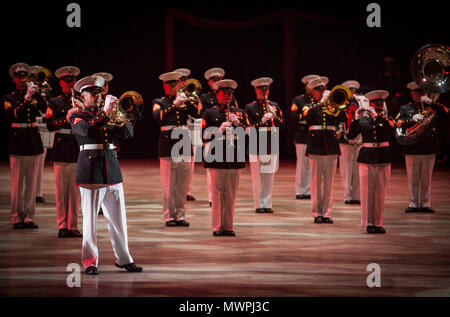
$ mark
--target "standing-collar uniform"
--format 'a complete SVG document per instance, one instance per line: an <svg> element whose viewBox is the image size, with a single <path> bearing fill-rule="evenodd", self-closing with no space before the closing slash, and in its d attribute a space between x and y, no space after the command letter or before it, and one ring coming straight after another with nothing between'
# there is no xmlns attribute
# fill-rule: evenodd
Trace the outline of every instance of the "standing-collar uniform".
<svg viewBox="0 0 450 317"><path fill-rule="evenodd" d="M122 127L106 124L109 122L109 118L105 112L95 107L85 107L83 111L74 113L70 118L70 122L71 126L79 145L94 144L112 145L113 137L130 138L134 135L132 124L127 120ZM86 150L80 151L77 168L76 184L101 184L112 185L120 183L123 181L121 172L115 149L96 149L94 150Z"/></svg>
<svg viewBox="0 0 450 317"><path fill-rule="evenodd" d="M31 101L24 100L25 92L15 91L9 94L8 94L3 97L3 104L6 115L10 124L9 151L9 155L19 155L24 156L37 155L43 153L43 145L38 126L35 118L40 116L40 111L45 113L47 104L44 98L38 93L34 94Z"/></svg>
<svg viewBox="0 0 450 317"><path fill-rule="evenodd" d="M267 152L264 154L271 154L271 128L275 127L279 128L284 126L284 121L281 109L278 103L272 101L260 100L256 100L245 106L244 110L247 115L250 126L256 128L256 130L263 128L267 129ZM264 123L262 121L263 116L268 112L267 105L270 105L276 108L276 113L273 120L269 120ZM259 154L259 135L258 133L255 141L258 141L258 152ZM249 153L252 154L256 154L258 153Z"/></svg>
<svg viewBox="0 0 450 317"><path fill-rule="evenodd" d="M294 143L306 144L308 136L308 128L307 123L305 119L302 114L305 106L309 106L313 105L317 103L311 95L302 94L293 98L291 108L291 121L295 127L295 132Z"/></svg>
<svg viewBox="0 0 450 317"><path fill-rule="evenodd" d="M318 106L310 108L306 118L308 125L308 134L306 154L321 155L341 155L339 144L336 137L336 128L340 122L347 122L347 116L344 111L339 111L338 116L331 115L326 112L326 106ZM320 127L320 129L315 129L316 127Z"/></svg>
<svg viewBox="0 0 450 317"><path fill-rule="evenodd" d="M445 118L446 114L445 108L439 104L432 104L431 109L436 112L439 117L438 122L436 126L429 135L423 140L413 145L403 146L403 150L404 154L409 155L415 155L436 154L439 144L442 133L439 133L445 123L444 122L443 118ZM421 103L411 102L400 107L399 113L396 119L404 121L402 127L406 128L410 128L417 123L413 121L413 117L415 114L422 113L422 107ZM429 107L431 106L424 105L425 106Z"/></svg>
<svg viewBox="0 0 450 317"><path fill-rule="evenodd" d="M171 134L174 127L179 126L187 126L188 116L189 115L195 118L200 117L199 109L193 104L187 101L183 107L176 107L173 103L176 97L174 96L165 95L164 97L155 99L152 101L153 107L153 114L154 118L161 128L158 145L158 157L171 157L171 153L172 147L182 138L181 134L179 139L171 139Z"/></svg>
<svg viewBox="0 0 450 317"><path fill-rule="evenodd" d="M222 162L215 162L217 161L208 162L204 160L204 168L231 169L245 168L245 162L237 162L238 154L246 150L240 145L243 144L245 148L245 140L239 140L235 137L232 144L234 144L233 151L233 162L227 162L226 157L226 148L230 145L229 141L225 138L227 131L225 131L220 135L215 136L210 139L206 139L205 142L209 142L218 137L223 139L223 158ZM205 129L211 127L215 127L219 128L223 122L227 121L228 115L228 108L224 106L215 105L204 112L202 123L202 128ZM250 125L246 113L240 108L230 106L230 114L235 114L238 118L240 122L240 126L245 130ZM233 125L233 128L238 128Z"/></svg>
<svg viewBox="0 0 450 317"><path fill-rule="evenodd" d="M66 120L67 112L72 108L71 101L71 94L62 94L49 100L46 116L46 123L48 131L56 131L52 152L52 161L57 162L77 162L79 151L79 145L71 129L70 122Z"/></svg>
<svg viewBox="0 0 450 317"><path fill-rule="evenodd" d="M394 131L394 130L389 124L388 119L381 115L378 115L375 120L367 113L359 119L355 119L352 121L347 135L349 139L353 139L360 133L362 134L363 144L360 150L358 158L358 163L371 164L382 164L391 163L392 158L390 149L388 143ZM371 144L371 148L364 145L366 144ZM384 142L385 146L378 146Z"/></svg>

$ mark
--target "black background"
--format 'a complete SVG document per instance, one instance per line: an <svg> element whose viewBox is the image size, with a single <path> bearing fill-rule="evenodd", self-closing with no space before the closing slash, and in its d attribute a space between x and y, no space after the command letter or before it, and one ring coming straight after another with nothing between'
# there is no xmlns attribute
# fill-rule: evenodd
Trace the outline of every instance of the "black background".
<svg viewBox="0 0 450 317"><path fill-rule="evenodd" d="M126 90L136 90L142 94L146 107L143 120L137 122L135 138L121 144L121 158L155 158L159 130L151 115L152 100L164 94L158 76L169 69L165 69L165 15L168 7L206 20L228 22L246 21L285 10L296 15L294 23L295 38L293 71L295 79L291 82L284 83L284 52L283 23L281 19L262 25L229 30L193 25L175 18L175 41L174 68L186 67L192 70L191 77L199 79L207 91L203 74L206 69L217 65L227 70L225 77L235 79L239 84L236 94L240 107L254 100L254 93L249 81L261 76L269 76L275 79L270 98L280 103L285 113L289 114L291 96L285 96L284 85L291 85L296 95L302 92L301 77L311 73L321 74L330 78L329 88L351 78L360 81L362 93L374 89L388 89L401 94L400 101L407 102L408 95L405 85L411 81L409 67L411 58L420 47L432 43L448 44L448 22L449 14L444 1L408 2L386 1L174 1L130 1L39 1L33 2L13 1L2 5L0 24L2 34L1 95L11 92L14 86L8 74L9 67L16 62L45 66L53 72L61 66L74 65L82 70L79 78L101 71L111 72L115 77L110 87L110 93L119 96ZM381 28L369 28L366 24L367 4L377 2L381 7ZM66 6L72 2L81 4L81 28L68 28ZM388 86L385 75L386 67L383 59L387 56L395 57L398 76L394 78L394 91ZM288 128L282 136L282 158L294 158L292 130ZM1 145L0 159L7 160L8 123L1 112ZM53 81L54 95L59 93L58 81ZM442 99L448 98L448 92Z"/></svg>

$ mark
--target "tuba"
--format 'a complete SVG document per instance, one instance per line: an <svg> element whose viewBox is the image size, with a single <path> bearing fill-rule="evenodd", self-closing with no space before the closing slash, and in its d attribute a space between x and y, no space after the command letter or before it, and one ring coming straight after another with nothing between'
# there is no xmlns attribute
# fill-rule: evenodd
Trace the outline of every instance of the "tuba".
<svg viewBox="0 0 450 317"><path fill-rule="evenodd" d="M424 91L436 102L439 94L447 92L450 88L450 80L449 76L450 66L450 47L437 44L430 44L421 48L416 52L411 61L411 65L410 69L413 80L418 84L420 88ZM397 142L402 145L412 145L420 142L428 136L436 125L438 120L437 116L433 110L425 110L422 103L423 114L424 118L413 126L407 129L403 128L397 128L395 134Z"/></svg>
<svg viewBox="0 0 450 317"><path fill-rule="evenodd" d="M118 100L118 105L115 110L110 116L110 122L107 123L111 125L123 126L127 120L137 120L142 118L143 110L144 105L142 96L138 93L134 91L128 91L123 93Z"/></svg>

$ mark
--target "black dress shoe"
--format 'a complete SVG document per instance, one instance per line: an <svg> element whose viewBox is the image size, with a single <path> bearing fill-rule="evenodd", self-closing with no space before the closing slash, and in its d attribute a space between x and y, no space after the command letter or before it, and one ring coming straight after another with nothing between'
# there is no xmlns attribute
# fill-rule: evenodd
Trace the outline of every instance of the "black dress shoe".
<svg viewBox="0 0 450 317"><path fill-rule="evenodd" d="M176 220L168 220L170 221L166 221L165 225L168 227L176 227L177 225L175 221Z"/></svg>
<svg viewBox="0 0 450 317"><path fill-rule="evenodd" d="M367 233L370 234L375 234L376 232L375 226L367 226Z"/></svg>
<svg viewBox="0 0 450 317"><path fill-rule="evenodd" d="M360 200L352 200L352 204L355 204L360 205L361 204Z"/></svg>
<svg viewBox="0 0 450 317"><path fill-rule="evenodd" d="M326 223L333 224L333 220L329 217L323 217L323 223Z"/></svg>
<svg viewBox="0 0 450 317"><path fill-rule="evenodd" d="M414 207L407 207L409 208L405 209L405 213L408 213L419 212L419 209Z"/></svg>
<svg viewBox="0 0 450 317"><path fill-rule="evenodd" d="M210 200L209 205L211 208L212 206L212 202Z"/></svg>
<svg viewBox="0 0 450 317"><path fill-rule="evenodd" d="M235 232L232 230L222 230L222 236L236 236Z"/></svg>
<svg viewBox="0 0 450 317"><path fill-rule="evenodd" d="M99 215L103 215L103 212L102 208L100 208L98 213Z"/></svg>
<svg viewBox="0 0 450 317"><path fill-rule="evenodd" d="M385 234L386 232L386 231L383 227L375 226L375 233L380 234Z"/></svg>
<svg viewBox="0 0 450 317"><path fill-rule="evenodd" d="M127 270L129 272L142 272L143 270L143 268L135 265L134 263L130 263L125 265L120 265L116 263L115 262L115 266L119 268L123 268Z"/></svg>
<svg viewBox="0 0 450 317"><path fill-rule="evenodd" d="M99 273L97 269L97 267L93 266L89 266L89 267L85 269L85 273L89 275L98 275Z"/></svg>
<svg viewBox="0 0 450 317"><path fill-rule="evenodd" d="M45 199L44 198L40 196L36 196L36 202L39 203L45 203Z"/></svg>
<svg viewBox="0 0 450 317"><path fill-rule="evenodd" d="M83 236L80 232L79 230L75 229L70 229L72 230L68 230L68 237L78 238L82 238Z"/></svg>
<svg viewBox="0 0 450 317"><path fill-rule="evenodd" d="M311 196L309 195L296 195L296 199L310 199Z"/></svg>
<svg viewBox="0 0 450 317"><path fill-rule="evenodd" d="M213 236L222 236L222 232L220 231L214 231L213 234Z"/></svg>
<svg viewBox="0 0 450 317"><path fill-rule="evenodd" d="M177 227L178 226L189 227L190 223L188 221L184 220L178 220L180 221L175 221Z"/></svg>
<svg viewBox="0 0 450 317"><path fill-rule="evenodd" d="M60 238L67 238L69 235L69 233L67 229L59 229L58 236Z"/></svg>
<svg viewBox="0 0 450 317"><path fill-rule="evenodd" d="M24 229L24 222L17 222L13 224L13 229Z"/></svg>
<svg viewBox="0 0 450 317"><path fill-rule="evenodd" d="M272 208L263 208L265 214L266 213L273 213L273 212Z"/></svg>
<svg viewBox="0 0 450 317"><path fill-rule="evenodd" d="M323 217L321 216L316 217L314 219L314 223L322 223L323 221Z"/></svg>
<svg viewBox="0 0 450 317"><path fill-rule="evenodd" d="M195 201L196 199L191 195L187 195L186 198L187 201Z"/></svg>
<svg viewBox="0 0 450 317"><path fill-rule="evenodd" d="M258 213L264 213L264 209L262 208L256 208L255 212Z"/></svg>
<svg viewBox="0 0 450 317"><path fill-rule="evenodd" d="M344 200L344 203L347 204L351 204L354 202L351 200Z"/></svg>
<svg viewBox="0 0 450 317"><path fill-rule="evenodd" d="M24 228L29 229L37 229L39 228L38 225L31 221L27 222L24 223Z"/></svg>
<svg viewBox="0 0 450 317"><path fill-rule="evenodd" d="M420 208L419 212L426 213L434 213L436 212L432 209L427 207L424 207Z"/></svg>

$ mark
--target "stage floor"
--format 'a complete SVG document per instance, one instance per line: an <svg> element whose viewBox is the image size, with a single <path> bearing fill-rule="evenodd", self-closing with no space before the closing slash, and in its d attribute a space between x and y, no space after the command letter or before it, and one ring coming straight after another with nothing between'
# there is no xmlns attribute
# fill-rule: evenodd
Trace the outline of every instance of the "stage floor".
<svg viewBox="0 0 450 317"><path fill-rule="evenodd" d="M81 288L66 287L66 267L71 263L80 264L81 239L58 239L55 212L55 185L52 165L46 164L44 178L44 204L38 204L34 220L41 227L37 230L13 230L9 220L10 180L9 165L5 162L0 164L0 274L0 296L429 296L450 296L450 171L436 169L433 176L432 205L437 214L404 214L408 201L406 170L399 168L393 168L385 208L384 225L387 235L368 235L360 224L360 206L344 205L340 174L338 170L334 183L333 224L313 224L309 200L296 200L294 190L295 162L283 162L275 178L273 201L274 214L258 214L254 212L249 168L242 170L234 220L237 237L212 237L210 209L207 199L205 171L199 164L196 168L193 194L198 200L194 202L187 202L187 217L191 224L189 228L168 228L163 225L159 163L155 160L121 161L126 201L130 251L136 263L144 267L145 272L136 274L126 272L114 267L114 258L103 215L99 216L98 237L100 255L98 276L89 276L81 273ZM381 288L369 288L365 283L370 272L365 270L371 262L381 266ZM78 227L82 228L81 210Z"/></svg>

